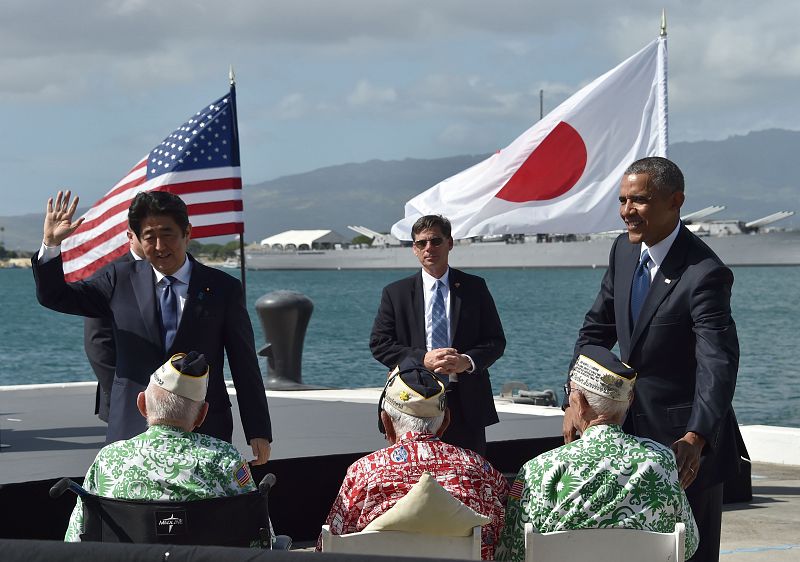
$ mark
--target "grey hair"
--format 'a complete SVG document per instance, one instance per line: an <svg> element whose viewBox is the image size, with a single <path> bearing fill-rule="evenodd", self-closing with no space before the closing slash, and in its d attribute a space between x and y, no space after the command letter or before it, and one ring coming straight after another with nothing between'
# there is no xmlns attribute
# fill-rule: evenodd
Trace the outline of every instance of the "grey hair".
<svg viewBox="0 0 800 562"><path fill-rule="evenodd" d="M444 418L444 412L435 417L423 418L415 417L400 411L389 403L384 401L382 408L392 419L396 435L400 435L411 431L421 433L435 434L442 425Z"/></svg>
<svg viewBox="0 0 800 562"><path fill-rule="evenodd" d="M203 406L204 402L195 401L165 390L151 382L145 390L145 398L148 417L147 420L148 426L166 422L179 422L191 426L196 420Z"/></svg>
<svg viewBox="0 0 800 562"><path fill-rule="evenodd" d="M605 416L610 419L615 420L624 418L629 406L629 402L622 402L616 401L604 396L595 393L587 389L574 381L570 383L575 385L583 395L595 414L599 416Z"/></svg>
<svg viewBox="0 0 800 562"><path fill-rule="evenodd" d="M671 161L662 157L646 157L632 163L624 172L624 176L632 174L647 174L649 179L648 185L663 193L671 194L677 192L684 192L684 177L679 167Z"/></svg>

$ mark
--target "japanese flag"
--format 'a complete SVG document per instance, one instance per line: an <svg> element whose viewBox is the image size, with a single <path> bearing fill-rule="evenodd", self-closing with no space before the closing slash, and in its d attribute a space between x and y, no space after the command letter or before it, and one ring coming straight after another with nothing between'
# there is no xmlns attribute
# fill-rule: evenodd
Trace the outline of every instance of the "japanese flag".
<svg viewBox="0 0 800 562"><path fill-rule="evenodd" d="M660 37L610 71L591 82L552 111L504 149L472 167L441 182L405 203L405 217L392 227L392 235L408 241L413 223L422 215L442 214L452 222L454 239L496 234L573 233L601 232L620 228L617 195L622 173L633 161L646 156L667 156L666 37Z"/></svg>

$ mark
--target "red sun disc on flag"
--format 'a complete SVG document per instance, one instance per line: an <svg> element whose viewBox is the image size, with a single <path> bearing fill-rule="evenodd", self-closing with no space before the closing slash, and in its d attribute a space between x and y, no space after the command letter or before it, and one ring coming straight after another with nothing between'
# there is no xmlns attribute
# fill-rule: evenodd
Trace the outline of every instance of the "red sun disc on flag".
<svg viewBox="0 0 800 562"><path fill-rule="evenodd" d="M587 156L585 143L578 132L571 126L563 121L556 126L530 155L495 197L511 202L520 203L553 199L569 191L579 180L586 166Z"/></svg>

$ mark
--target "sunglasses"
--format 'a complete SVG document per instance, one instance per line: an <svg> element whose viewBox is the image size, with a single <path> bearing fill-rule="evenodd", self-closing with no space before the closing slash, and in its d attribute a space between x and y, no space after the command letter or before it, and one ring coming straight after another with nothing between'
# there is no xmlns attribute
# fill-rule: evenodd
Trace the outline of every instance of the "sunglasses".
<svg viewBox="0 0 800 562"><path fill-rule="evenodd" d="M421 250L426 248L429 241L433 247L438 247L444 242L444 238L440 237L435 237L428 239L419 239L414 241L413 243L415 247Z"/></svg>

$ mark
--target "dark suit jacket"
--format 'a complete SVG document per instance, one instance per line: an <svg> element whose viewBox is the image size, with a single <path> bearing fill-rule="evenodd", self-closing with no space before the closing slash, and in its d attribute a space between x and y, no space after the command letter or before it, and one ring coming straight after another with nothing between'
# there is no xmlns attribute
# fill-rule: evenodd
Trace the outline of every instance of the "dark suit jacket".
<svg viewBox="0 0 800 562"><path fill-rule="evenodd" d="M475 427L483 427L499 422L494 403L488 369L503 354L506 342L501 322L491 295L485 282L482 278L451 268L449 272L450 312L452 346L461 353L469 355L475 363L475 373L460 375L458 385L458 394L467 423ZM373 356L391 370L405 357L411 357L422 363L426 350L426 333L422 274L419 272L412 276L393 283L384 288L370 338L370 346Z"/></svg>
<svg viewBox="0 0 800 562"><path fill-rule="evenodd" d="M41 265L35 255L32 260L38 300L41 304L56 311L91 317L103 317L112 319L116 346L116 367L107 441L130 438L144 430L145 422L136 407L136 395L146 387L151 373L175 353L195 350L205 355L210 367L208 392L209 413L203 425L197 430L230 441L232 428L229 398L223 376L223 361L226 352L236 392L245 436L248 440L258 437L271 439L271 425L264 388L255 352L252 326L244 303L241 283L224 272L202 265L189 256L193 263L187 298L176 336L170 349L164 349L155 286L155 275L149 263L145 260L110 264L101 274L80 282L67 284L64 280L61 256Z"/></svg>
<svg viewBox="0 0 800 562"><path fill-rule="evenodd" d="M96 392L95 412L101 420L108 422L110 407L111 393L114 377L116 361L116 349L113 333L113 324L110 318L105 317L99 318L88 318L84 319L84 349L91 367L98 381ZM114 261L121 262L129 262L135 259L129 250Z"/></svg>
<svg viewBox="0 0 800 562"><path fill-rule="evenodd" d="M738 428L732 406L738 368L739 350L736 328L729 309L733 274L704 242L683 226L653 280L636 325L632 327L630 317L630 297L633 275L640 256L640 245L629 244L627 233L620 236L613 245L608 268L595 303L587 314L576 345L575 354L585 344L601 345L610 348L618 341L622 360L637 370L635 397L624 426L628 432L653 439L668 446L689 431L700 433L707 441L696 483L701 489L720 482L739 470L739 454L737 443Z"/></svg>

